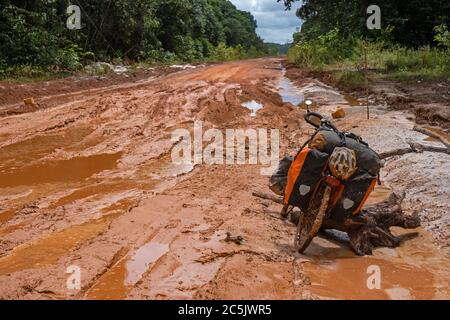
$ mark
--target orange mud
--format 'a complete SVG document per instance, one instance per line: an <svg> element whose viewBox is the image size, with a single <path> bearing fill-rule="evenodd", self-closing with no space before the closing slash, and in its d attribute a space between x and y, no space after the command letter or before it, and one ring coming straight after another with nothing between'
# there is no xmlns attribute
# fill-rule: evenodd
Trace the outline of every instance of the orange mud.
<svg viewBox="0 0 450 320"><path fill-rule="evenodd" d="M294 153L312 131L303 121L304 110L293 105L305 97L316 99L318 94L328 109L316 109L329 115L338 106L352 107L349 116L337 122L340 127L357 127L364 136L386 123L391 113L381 114L369 122L364 122L365 110L357 101L344 96L315 80L292 77L293 83L307 88L298 92L284 76L281 59L269 58L226 63L158 75L150 74L134 80L106 82L102 85L60 79L42 89L36 84L26 84L23 94L34 95L40 110L29 114L20 109L20 86L3 84L0 94L10 90L0 101L10 115L0 118L0 298L9 299L339 299L430 299L449 298L450 263L446 258L445 240L425 222L425 227L433 233L421 229L398 249L378 249L373 257L356 258L345 242L336 242L320 235L303 256L293 252L292 245L295 228L289 223L273 217L266 211L280 211L280 206L251 196L252 191L268 192L268 177L260 176L260 165L173 165L170 155L174 144L170 135L177 127L192 131L194 121L202 120L204 132L210 128L226 129L275 128L280 130L281 155ZM408 167L393 161L385 171L389 184L378 188L369 200L369 205L384 200L391 192L391 188L404 188L409 172L396 169ZM440 199L447 196L445 190L425 195L430 201L423 204L410 201L406 208L408 214L419 208L446 210ZM370 264L381 268L381 289L369 290L366 285ZM81 289L67 288L68 266L78 266L81 270ZM264 107L253 115L241 103L256 100ZM224 241L228 233L245 238L241 245ZM391 148L402 133L394 133ZM390 143L388 138L380 138L374 142ZM438 159L427 159L432 164Z"/></svg>

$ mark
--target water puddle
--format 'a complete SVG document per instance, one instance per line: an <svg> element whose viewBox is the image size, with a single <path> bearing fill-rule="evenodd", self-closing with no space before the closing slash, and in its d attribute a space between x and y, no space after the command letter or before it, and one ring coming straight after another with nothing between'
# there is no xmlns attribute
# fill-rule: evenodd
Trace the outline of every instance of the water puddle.
<svg viewBox="0 0 450 320"><path fill-rule="evenodd" d="M256 117L256 112L263 108L263 105L259 103L254 100L251 101L242 103L242 106L252 111L251 116L252 117Z"/></svg>
<svg viewBox="0 0 450 320"><path fill-rule="evenodd" d="M281 96L283 103L290 103L294 105L295 106L297 106L304 101L304 95L298 93L298 89L296 87L289 78L286 77L286 71L284 68L282 72L283 75L278 87L280 96Z"/></svg>
<svg viewBox="0 0 450 320"><path fill-rule="evenodd" d="M379 186L377 185L373 192L370 195L366 202L365 207L377 204L387 200L392 193L392 189L386 186Z"/></svg>
<svg viewBox="0 0 450 320"><path fill-rule="evenodd" d="M39 135L32 138L8 145L4 147L0 148L0 171L10 163L8 162L14 162L15 165L20 164L26 164L30 162L44 157L52 153L57 149L72 145L83 140L86 137L94 131L89 128L77 128L75 129L66 130L63 134L53 135Z"/></svg>
<svg viewBox="0 0 450 320"><path fill-rule="evenodd" d="M127 190L136 189L134 188L143 189L147 188L145 185L132 182L128 182L124 181L125 182L109 184L103 183L92 185L79 189L75 190L69 194L65 196L60 198L56 201L49 205L48 209L55 209L61 206L67 205L82 199L97 195L104 195L122 191Z"/></svg>
<svg viewBox="0 0 450 320"><path fill-rule="evenodd" d="M116 218L119 214L112 214L102 218L79 225L73 226L38 240L33 243L20 246L15 249L8 255L0 259L0 275L4 275L22 270L36 268L52 264L56 262L61 256L65 255L68 251L76 246L89 240L105 230L109 222Z"/></svg>
<svg viewBox="0 0 450 320"><path fill-rule="evenodd" d="M308 288L315 294L322 298L333 299L359 300L366 299L417 299L421 300L434 298L436 292L433 274L425 269L404 263L395 263L387 260L370 257L356 257L351 251L347 254L340 252L340 256L333 250L342 251L340 248L330 243L325 243L326 239L316 242L308 254L315 257L314 263L304 263L304 270L311 280L311 284ZM370 277L375 269L380 271L380 288L374 287Z"/></svg>
<svg viewBox="0 0 450 320"><path fill-rule="evenodd" d="M85 296L88 300L124 300L126 297L129 289L124 284L126 276L126 266L127 260L123 258L109 270L97 280L97 281L88 291Z"/></svg>
<svg viewBox="0 0 450 320"><path fill-rule="evenodd" d="M150 268L152 264L156 262L169 251L169 245L154 242L150 242L137 249L131 256L127 256L123 258L99 279L95 285L86 293L86 298L96 300L125 299L128 293L131 289L142 277Z"/></svg>
<svg viewBox="0 0 450 320"><path fill-rule="evenodd" d="M0 275L7 274L23 270L42 267L56 263L59 258L67 254L67 252L79 245L85 243L105 231L112 221L128 211L128 209L136 202L132 199L123 199L104 209L102 211L108 214L98 219L89 221L80 225L76 225L42 238L30 244L26 244L18 247L5 257L0 259ZM7 234L23 227L26 223L25 222L0 231L0 235Z"/></svg>
<svg viewBox="0 0 450 320"><path fill-rule="evenodd" d="M348 105L352 107L362 106L366 105L366 103L355 98L349 95L344 95L344 98Z"/></svg>
<svg viewBox="0 0 450 320"><path fill-rule="evenodd" d="M156 180L164 180L168 178L175 178L189 173L193 171L195 167L192 163L185 163L177 164L173 163L172 159L170 154L158 159L153 159L144 165L139 168L138 173L140 176L149 177Z"/></svg>
<svg viewBox="0 0 450 320"><path fill-rule="evenodd" d="M161 257L169 251L169 244L163 244L151 242L138 249L130 260L127 265L127 277L125 282L127 286L134 285L140 280L143 275L148 269L151 264L155 262Z"/></svg>
<svg viewBox="0 0 450 320"><path fill-rule="evenodd" d="M8 209L8 210L0 212L0 225L1 225L7 222L15 216L16 210L14 209Z"/></svg>
<svg viewBox="0 0 450 320"><path fill-rule="evenodd" d="M392 228L395 235L404 237L408 239L398 249L382 248L376 249L373 256L359 257L355 256L346 243L342 243L347 239L333 235L333 240L317 237L305 254L312 259L303 265L304 270L311 280L311 284L308 288L317 296L327 299L340 299L359 300L363 299L424 300L449 297L450 285L448 271L450 267L450 260L446 259L433 243L432 237L423 229L407 230L399 228ZM392 194L392 189L386 186L377 186L367 201L367 207L384 201ZM371 280L374 268L380 272L380 288L374 288Z"/></svg>
<svg viewBox="0 0 450 320"><path fill-rule="evenodd" d="M26 185L36 185L46 183L64 182L73 181L80 181L105 170L110 170L116 167L118 160L122 157L122 152L112 154L103 154L84 157L77 157L66 160L54 160L19 168L11 167L0 171L0 187L14 187Z"/></svg>

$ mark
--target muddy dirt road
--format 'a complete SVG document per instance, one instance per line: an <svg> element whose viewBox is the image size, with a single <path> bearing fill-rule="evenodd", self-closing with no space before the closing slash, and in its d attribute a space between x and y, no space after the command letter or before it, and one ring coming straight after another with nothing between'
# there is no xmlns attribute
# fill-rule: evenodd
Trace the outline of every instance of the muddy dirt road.
<svg viewBox="0 0 450 320"><path fill-rule="evenodd" d="M376 190L371 203L383 200L393 189L407 192L406 213L418 211L424 220L424 227L405 236L411 239L397 249L378 249L373 257L357 258L344 242L329 234L318 237L303 256L292 252L293 226L269 213L280 210L280 206L251 197L252 191L268 192L268 177L260 175L261 165L176 165L171 161L172 133L177 129L193 130L195 121L202 121L204 129L280 129L281 155L297 151L312 129L303 122L304 109L293 105L308 97L318 102L317 111L330 115L339 105L345 108L348 116L335 122L339 127L361 134L379 152L401 147L408 138L422 142L426 137L412 131L413 123L407 114L380 106L372 107L372 120L365 120L365 108L316 80L302 78L293 70L284 71L281 59L271 58L204 66L160 76L93 89L83 88L73 93L50 94L39 98L51 107L34 112L0 118L0 298L19 299L311 299L319 298L378 299L433 299L450 298L450 257L450 157L431 153L405 155L388 161L383 171L384 185ZM367 287L368 267L376 265L381 269L381 289L371 290ZM227 233L244 238L242 245L225 241ZM80 270L80 290L73 288L73 274L73 270Z"/></svg>

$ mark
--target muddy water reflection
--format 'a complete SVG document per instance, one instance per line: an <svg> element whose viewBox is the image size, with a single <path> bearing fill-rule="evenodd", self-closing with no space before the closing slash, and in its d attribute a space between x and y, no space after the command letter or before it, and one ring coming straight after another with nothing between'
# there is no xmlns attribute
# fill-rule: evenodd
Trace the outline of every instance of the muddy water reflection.
<svg viewBox="0 0 450 320"><path fill-rule="evenodd" d="M287 70L283 69L282 74L282 78L279 84L279 93L284 103L291 103L296 106L303 102L304 101L304 97L303 95L298 93L298 90L289 78L286 77L286 71Z"/></svg>
<svg viewBox="0 0 450 320"><path fill-rule="evenodd" d="M133 287L151 267L152 264L156 262L169 251L169 245L155 242L149 242L138 249L131 254L123 258L104 274L90 290L85 294L88 299L102 300L117 299L125 299L128 293Z"/></svg>
<svg viewBox="0 0 450 320"><path fill-rule="evenodd" d="M18 247L9 255L0 259L0 275L16 272L21 270L39 267L55 263L57 259L67 253L67 251L79 244L83 243L89 239L94 237L101 232L107 227L109 222L116 218L118 214L112 214L102 218L71 227L38 240L36 242Z"/></svg>
<svg viewBox="0 0 450 320"><path fill-rule="evenodd" d="M39 135L32 138L11 144L4 147L0 148L0 171L12 162L16 165L19 164L27 164L27 162L36 160L50 154L59 148L70 146L81 141L94 131L89 128L74 128L72 129L67 129L64 133L55 135Z"/></svg>
<svg viewBox="0 0 450 320"><path fill-rule="evenodd" d="M374 256L358 257L351 251L348 245L342 239L338 241L317 237L305 254L312 260L303 265L305 271L311 280L311 285L307 288L320 297L327 299L392 299L396 300L411 299L417 300L450 298L450 276L448 272L450 268L450 260L445 258L442 252L435 246L429 233L422 229L408 230L393 228L394 234L408 238L398 249L381 248L374 251ZM385 186L378 186L367 201L369 206L386 200L391 194L392 190ZM371 270L374 266L380 270L381 289L371 289L370 282Z"/></svg>
<svg viewBox="0 0 450 320"><path fill-rule="evenodd" d="M5 223L14 217L16 210L14 209L10 209L5 211L0 212L0 225L3 225L1 224Z"/></svg>
<svg viewBox="0 0 450 320"><path fill-rule="evenodd" d="M365 257L357 257L350 251L337 253L342 249L334 246L323 239L319 239L310 249L308 255L313 255L314 262L305 264L304 269L311 280L310 290L317 295L324 298L339 299L393 299L398 300L406 298L411 299L434 299L436 291L434 275L430 272L423 268L400 262L392 262L381 258ZM378 290L370 285L370 277L373 273L370 268L379 268L380 274L381 286Z"/></svg>
<svg viewBox="0 0 450 320"><path fill-rule="evenodd" d="M254 100L251 101L242 103L242 106L250 110L251 110L251 117L256 117L257 111L258 111L263 108L263 105L259 103Z"/></svg>
<svg viewBox="0 0 450 320"><path fill-rule="evenodd" d="M365 105L365 102L363 102L349 95L344 95L344 98L348 105L354 107L361 106Z"/></svg>
<svg viewBox="0 0 450 320"><path fill-rule="evenodd" d="M115 168L119 159L120 159L123 153L117 153L113 154L103 154L84 157L77 157L66 160L55 160L18 168L13 167L4 169L0 171L0 188L9 187L13 187L25 185L34 185L48 183L74 181L79 181L89 177L97 173Z"/></svg>

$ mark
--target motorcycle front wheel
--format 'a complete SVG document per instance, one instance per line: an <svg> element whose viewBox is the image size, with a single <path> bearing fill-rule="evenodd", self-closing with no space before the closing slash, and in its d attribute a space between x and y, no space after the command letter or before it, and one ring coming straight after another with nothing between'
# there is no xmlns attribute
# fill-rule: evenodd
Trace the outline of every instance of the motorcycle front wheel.
<svg viewBox="0 0 450 320"><path fill-rule="evenodd" d="M324 183L323 182L314 198L311 202L307 210L301 214L297 227L297 230L294 241L294 246L299 253L303 253L309 246L314 238L319 232L326 215L330 200L332 191L331 187Z"/></svg>

